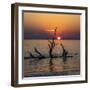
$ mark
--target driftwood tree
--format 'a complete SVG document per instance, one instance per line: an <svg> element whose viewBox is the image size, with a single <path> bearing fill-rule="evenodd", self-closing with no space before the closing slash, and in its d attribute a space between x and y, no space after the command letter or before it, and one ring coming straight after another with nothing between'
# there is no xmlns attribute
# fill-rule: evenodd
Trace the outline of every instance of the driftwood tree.
<svg viewBox="0 0 90 90"><path fill-rule="evenodd" d="M55 47L56 44L55 41L56 36L57 26L54 31L54 34L51 40L48 40L49 44L48 43L49 50L50 62L50 70L52 73L53 69L53 64L52 60L53 56L53 51Z"/></svg>
<svg viewBox="0 0 90 90"><path fill-rule="evenodd" d="M67 58L68 52L64 47L64 46L61 42L60 46L61 45L63 52L62 53L63 61L65 62Z"/></svg>
<svg viewBox="0 0 90 90"><path fill-rule="evenodd" d="M52 73L53 69L53 64L52 60L53 56L53 52L55 45L54 37L52 40L48 40L49 44L48 43L49 48L49 52L50 60L50 70Z"/></svg>
<svg viewBox="0 0 90 90"><path fill-rule="evenodd" d="M49 44L48 43L49 50L49 54L50 58L53 58L53 51L55 47L56 44L55 41L56 34L57 26L54 31L54 34L51 40L48 40Z"/></svg>
<svg viewBox="0 0 90 90"><path fill-rule="evenodd" d="M39 60L40 59L45 58L45 56L41 54L40 50L39 52L37 48L34 48L34 50L38 55Z"/></svg>
<svg viewBox="0 0 90 90"><path fill-rule="evenodd" d="M53 37L53 40L48 40L49 44L48 43L49 49L49 54L50 58L53 58L53 51L55 46L55 42Z"/></svg>
<svg viewBox="0 0 90 90"><path fill-rule="evenodd" d="M67 52L63 45L61 42L60 46L61 45L63 51L62 56L65 57L67 56L68 52L68 50Z"/></svg>
<svg viewBox="0 0 90 90"><path fill-rule="evenodd" d="M29 51L28 50L29 56L30 57L25 57L25 59L34 58L42 59L46 57L42 54L41 53L37 48L34 48L34 52L38 55L36 56Z"/></svg>

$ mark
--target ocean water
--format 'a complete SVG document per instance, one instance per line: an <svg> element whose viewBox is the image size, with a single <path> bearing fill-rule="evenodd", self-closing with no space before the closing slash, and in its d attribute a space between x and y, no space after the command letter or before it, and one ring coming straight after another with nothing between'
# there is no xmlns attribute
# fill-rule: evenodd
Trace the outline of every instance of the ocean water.
<svg viewBox="0 0 90 90"><path fill-rule="evenodd" d="M40 59L36 58L24 58L24 62L23 67L24 65L23 69L24 67L24 77L42 76L63 75L61 76L66 75L80 75L80 40L55 40L56 45L53 51L53 55L61 56L63 51L60 45L62 43L66 51L67 49L68 53L68 57L64 58L65 57L50 58L49 55L49 49L48 44L49 44L48 40L24 40L24 57L30 57L29 52L33 54L34 56L38 56L34 49L34 48L38 48L36 49L43 55L47 57L47 58Z"/></svg>

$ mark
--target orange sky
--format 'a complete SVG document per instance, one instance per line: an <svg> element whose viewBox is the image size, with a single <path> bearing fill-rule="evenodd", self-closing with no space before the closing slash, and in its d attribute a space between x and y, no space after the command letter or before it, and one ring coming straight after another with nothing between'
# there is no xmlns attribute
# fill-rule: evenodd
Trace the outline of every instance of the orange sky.
<svg viewBox="0 0 90 90"><path fill-rule="evenodd" d="M35 27L40 27L45 29L42 31L49 32L48 30L52 30L53 29L57 26L58 27L57 32L57 33L61 34L59 33L80 33L80 15L76 15L72 14L74 15L70 14L58 14L44 13L36 13L28 12L24 12L24 27L26 32L28 32L32 26Z"/></svg>

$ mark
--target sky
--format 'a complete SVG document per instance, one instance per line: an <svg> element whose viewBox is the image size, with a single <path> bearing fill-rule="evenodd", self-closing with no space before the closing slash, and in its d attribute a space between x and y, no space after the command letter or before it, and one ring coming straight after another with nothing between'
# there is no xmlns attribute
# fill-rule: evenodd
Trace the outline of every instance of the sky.
<svg viewBox="0 0 90 90"><path fill-rule="evenodd" d="M23 21L24 35L24 39L52 39L52 38L54 35L55 28L57 27L56 34L55 38L56 37L60 37L63 41L63 39L78 40L80 39L80 15L72 14L61 14L49 13L45 13L29 12L24 12L23 15Z"/></svg>

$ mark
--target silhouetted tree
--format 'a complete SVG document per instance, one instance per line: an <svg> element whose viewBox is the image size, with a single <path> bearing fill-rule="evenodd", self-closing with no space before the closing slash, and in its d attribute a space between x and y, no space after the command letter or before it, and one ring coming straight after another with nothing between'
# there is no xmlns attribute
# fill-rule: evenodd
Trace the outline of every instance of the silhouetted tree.
<svg viewBox="0 0 90 90"><path fill-rule="evenodd" d="M50 58L53 58L53 51L55 46L55 42L54 39L52 40L48 40L49 42L48 47L49 45L49 52Z"/></svg>
<svg viewBox="0 0 90 90"><path fill-rule="evenodd" d="M55 45L56 45L55 40L56 35L57 27L55 27L54 34L51 40L48 40L49 44L48 43L49 50L49 54L50 58L53 58L53 52Z"/></svg>
<svg viewBox="0 0 90 90"><path fill-rule="evenodd" d="M67 56L68 52L69 51L66 51L62 43L60 44L61 46L63 51L62 56L65 57Z"/></svg>
<svg viewBox="0 0 90 90"><path fill-rule="evenodd" d="M53 70L53 64L52 60L53 56L53 51L55 47L56 43L55 42L56 35L57 27L55 27L54 34L51 40L48 40L49 44L48 43L49 50L50 62L50 69L51 73Z"/></svg>
<svg viewBox="0 0 90 90"><path fill-rule="evenodd" d="M65 49L63 44L61 42L60 46L61 45L63 52L62 53L63 61L65 62L67 59L68 51Z"/></svg>
<svg viewBox="0 0 90 90"><path fill-rule="evenodd" d="M38 57L39 59L44 58L46 57L40 53L41 52L36 49L38 48L34 48L34 50L39 56Z"/></svg>

